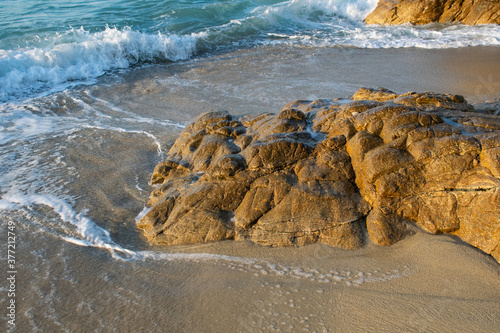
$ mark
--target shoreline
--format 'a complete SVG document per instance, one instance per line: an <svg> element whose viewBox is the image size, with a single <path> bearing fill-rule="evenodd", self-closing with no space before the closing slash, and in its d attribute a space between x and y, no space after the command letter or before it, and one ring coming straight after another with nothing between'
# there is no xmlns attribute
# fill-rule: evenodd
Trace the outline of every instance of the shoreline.
<svg viewBox="0 0 500 333"><path fill-rule="evenodd" d="M176 118L172 120L188 123L200 113L210 110L225 109L234 114L248 114L266 112L277 112L285 105L297 99L337 98L350 96L361 87L382 87L401 93L412 91L422 92L429 91L463 95L471 105L500 97L500 47L478 47L447 49L367 49L345 48L301 48L286 46L264 46L231 52L211 57L164 65L156 65L128 70L119 75L118 82L115 76L104 76L92 90L97 97L106 99L120 107L153 115L166 112Z"/></svg>
<svg viewBox="0 0 500 333"><path fill-rule="evenodd" d="M43 125L51 130L15 146L4 146L11 157L8 166L15 170L6 176L28 175L25 191L34 188L41 197L62 188L70 210L65 220L58 215L57 206L33 205L0 212L6 221L15 220L19 226L19 263L24 270L19 285L19 329L48 331L63 327L76 331L82 327L122 331L169 328L178 332L253 332L294 331L343 332L379 330L392 331L491 331L499 327L500 267L494 259L453 236L428 234L420 230L390 247L377 246L370 240L360 250L340 250L319 243L297 248L271 248L235 241L170 247L150 245L135 224L135 217L142 209L152 188L147 185L153 168L162 158L158 148L166 152L182 129L168 123L187 124L205 110L227 109L233 114L277 113L287 104L297 99L348 97L362 86L382 86L398 93L409 91L431 91L464 95L471 102L500 97L499 47L437 50L413 49L320 49L269 46L237 51L183 62L128 69L100 77L97 85L77 87L40 100L40 109L54 112ZM102 231L109 231L111 240L125 249L138 253L138 259L127 261L114 256L107 242L84 242L97 232L97 241L106 239ZM182 256L168 257L169 253L210 253L199 260L184 260ZM74 132L52 136L64 121ZM85 225L86 236L78 228L87 218L99 228ZM254 261L220 259L225 255ZM67 235L83 242L68 242Z"/></svg>

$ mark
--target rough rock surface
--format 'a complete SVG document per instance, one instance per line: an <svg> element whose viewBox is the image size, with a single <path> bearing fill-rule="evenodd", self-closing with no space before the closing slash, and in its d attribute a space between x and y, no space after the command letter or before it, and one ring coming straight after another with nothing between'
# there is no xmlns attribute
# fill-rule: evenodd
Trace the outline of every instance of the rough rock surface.
<svg viewBox="0 0 500 333"><path fill-rule="evenodd" d="M398 24L409 23L418 25L436 22L446 23L449 22L460 22L468 25L485 24L500 24L500 2L497 0L380 0L375 10L366 17L365 22L369 24Z"/></svg>
<svg viewBox="0 0 500 333"><path fill-rule="evenodd" d="M462 96L430 93L408 93L400 95L388 90L361 88L350 102L322 100L292 102L279 113L235 117L224 111L204 113L184 129L170 150L167 160L156 166L151 181L156 187L149 199L150 210L137 224L153 242L167 244L186 244L230 239L247 240L269 246L285 246L304 245L318 242L346 249L357 249L365 243L366 234L374 242L381 245L391 245L409 234L408 223L414 223L430 233L451 233L500 260L500 117L487 110L478 113Z"/></svg>

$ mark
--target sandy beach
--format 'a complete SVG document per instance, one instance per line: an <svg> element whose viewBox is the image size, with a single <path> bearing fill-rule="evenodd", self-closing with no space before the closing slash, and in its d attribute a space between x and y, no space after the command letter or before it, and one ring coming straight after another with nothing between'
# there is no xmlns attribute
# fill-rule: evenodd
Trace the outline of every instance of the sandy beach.
<svg viewBox="0 0 500 333"><path fill-rule="evenodd" d="M415 234L390 247L377 246L369 241L362 250L348 251L317 244L298 248L267 248L244 242L224 242L189 246L163 247L149 244L135 224L135 218L143 208L151 188L148 184L151 172L180 132L181 126L159 126L168 122L187 124L203 111L225 109L234 114L277 112L287 103L297 99L337 98L350 96L361 86L382 86L398 92L427 91L462 94L472 103L500 97L500 47L486 47L441 50L409 49L317 49L267 46L174 64L160 64L118 72L101 78L97 85L80 87L54 96L50 108L60 115L89 112L103 122L42 142L48 154L37 162L39 170L47 170L47 185L79 175L65 185L66 191L75 197L72 209L85 215L62 214L62 207L50 202L26 212L1 211L2 221L18 221L18 249L23 267L19 274L18 332L39 331L160 332L494 332L500 327L500 265L491 257L452 236L427 234L415 227ZM60 228L58 220L77 227L84 217L90 219L96 241L91 243L78 240L76 227ZM135 119L129 130L118 130L105 120L112 116L126 123ZM112 241L104 242L99 227L109 231ZM52 224L38 224L37 216L48 216ZM53 156L62 156L63 169L57 169Z"/></svg>

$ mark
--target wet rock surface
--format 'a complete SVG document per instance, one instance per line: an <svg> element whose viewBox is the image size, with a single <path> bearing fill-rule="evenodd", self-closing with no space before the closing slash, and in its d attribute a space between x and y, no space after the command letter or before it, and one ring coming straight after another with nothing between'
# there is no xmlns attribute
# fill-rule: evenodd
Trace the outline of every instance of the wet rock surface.
<svg viewBox="0 0 500 333"><path fill-rule="evenodd" d="M411 92L401 95L385 89L360 88L351 101L338 100L295 101L276 114L264 114L236 117L225 111L203 113L183 130L171 149L166 160L156 166L151 181L156 187L149 199L150 210L137 224L151 241L167 245L186 244L226 240L247 240L267 246L300 246L318 242L346 249L358 249L369 239L379 245L391 245L408 236L412 223L432 234L450 233L500 260L500 117L483 106L477 112L463 97L456 95Z"/></svg>
<svg viewBox="0 0 500 333"><path fill-rule="evenodd" d="M420 25L436 22L444 23L455 22L460 22L468 25L487 24L500 24L500 2L496 0L380 0L374 11L367 16L365 22L369 24L399 24L408 23Z"/></svg>

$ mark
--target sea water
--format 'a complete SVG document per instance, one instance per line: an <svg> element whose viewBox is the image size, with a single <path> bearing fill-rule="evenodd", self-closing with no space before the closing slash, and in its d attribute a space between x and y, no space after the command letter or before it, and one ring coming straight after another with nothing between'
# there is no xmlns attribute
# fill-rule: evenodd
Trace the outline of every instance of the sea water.
<svg viewBox="0 0 500 333"><path fill-rule="evenodd" d="M500 44L500 27L491 25L471 27L455 24L416 27L407 25L397 27L369 26L363 24L363 18L376 7L377 0L252 0L198 1L130 1L116 0L94 1L67 1L5 0L0 3L0 100L4 101L19 97L24 97L53 90L60 90L79 83L92 83L99 76L114 69L128 67L142 64L183 60L215 53L265 44L284 44L329 47L393 48L409 47L442 48Z"/></svg>
<svg viewBox="0 0 500 333"><path fill-rule="evenodd" d="M78 1L4 0L0 2L0 215L2 239L12 246L0 252L2 279L16 273L15 295L2 285L2 310L14 299L16 306L16 326L1 322L11 331L125 332L266 331L332 331L333 324L319 308L332 309L333 286L353 287L398 279L411 274L411 268L397 261L383 268L332 261L332 254L346 255L319 245L297 250L292 255L285 249L268 252L250 244L228 243L166 248L148 244L134 222L143 213L150 190L149 178L155 165L163 159L180 131L199 113L212 109L227 108L235 114L276 111L295 98L345 97L360 86L390 75L397 64L374 64L370 73L349 73L368 59L381 59L376 50L386 49L383 54L392 57L395 49L408 48L435 49L500 45L500 27L491 25L470 27L457 24L389 27L364 25L362 20L376 6L377 0L316 0L136 1L128 0ZM402 69L409 58L418 63L420 50L410 54L398 53ZM406 89L405 78L388 80ZM443 60L437 68L425 64L433 74L443 69ZM486 76L483 81L490 80L495 92L495 81ZM8 259L13 257L13 267L7 267ZM214 317L212 307L222 312Z"/></svg>

